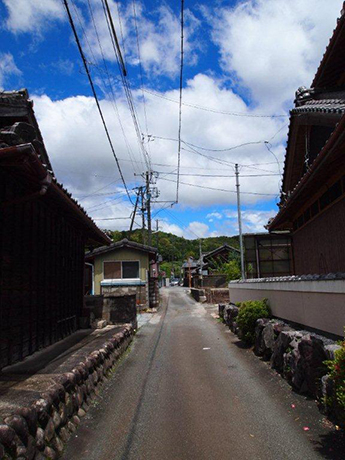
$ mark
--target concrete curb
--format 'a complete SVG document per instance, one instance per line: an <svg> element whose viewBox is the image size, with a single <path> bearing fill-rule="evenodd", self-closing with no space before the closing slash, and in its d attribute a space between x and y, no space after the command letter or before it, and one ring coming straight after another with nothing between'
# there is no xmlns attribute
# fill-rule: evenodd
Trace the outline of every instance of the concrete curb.
<svg viewBox="0 0 345 460"><path fill-rule="evenodd" d="M116 362L127 348L133 338L134 330L131 325L125 324L122 331L118 332L105 342L101 348L92 352L69 372L54 377L54 382L40 398L28 407L23 407L4 419L4 423L0 425L0 459L41 460L55 460L62 454L65 444L78 427L81 418L88 412L90 402L98 395L100 386L109 373Z"/></svg>

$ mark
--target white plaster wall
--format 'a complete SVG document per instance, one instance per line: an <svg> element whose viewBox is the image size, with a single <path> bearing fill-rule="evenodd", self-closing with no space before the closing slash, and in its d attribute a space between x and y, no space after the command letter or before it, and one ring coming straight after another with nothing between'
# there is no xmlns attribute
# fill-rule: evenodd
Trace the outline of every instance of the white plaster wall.
<svg viewBox="0 0 345 460"><path fill-rule="evenodd" d="M334 281L312 281L278 282L238 282L229 284L230 296L230 302L234 303L249 300L260 300L266 298L268 299L273 315L289 321L294 322L340 336L344 337L345 315L345 280L336 280Z"/></svg>

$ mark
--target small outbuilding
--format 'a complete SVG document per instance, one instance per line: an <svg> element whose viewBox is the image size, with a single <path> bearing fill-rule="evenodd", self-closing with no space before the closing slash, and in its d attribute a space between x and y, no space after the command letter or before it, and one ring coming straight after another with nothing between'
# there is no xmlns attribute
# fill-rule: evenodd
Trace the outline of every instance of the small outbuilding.
<svg viewBox="0 0 345 460"><path fill-rule="evenodd" d="M158 253L156 248L141 244L127 239L122 240L93 250L87 253L85 259L87 264L86 268L89 270L91 264L93 283L93 294L106 296L116 293L121 293L126 294L136 292L136 298L137 306L141 308L149 308L157 307L158 303L158 276L157 257Z"/></svg>

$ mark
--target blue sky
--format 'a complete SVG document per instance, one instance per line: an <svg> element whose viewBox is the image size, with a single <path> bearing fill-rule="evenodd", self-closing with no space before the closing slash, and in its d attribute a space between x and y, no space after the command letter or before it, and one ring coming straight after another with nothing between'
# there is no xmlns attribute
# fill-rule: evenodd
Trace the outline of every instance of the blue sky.
<svg viewBox="0 0 345 460"><path fill-rule="evenodd" d="M227 234L237 233L235 183L233 163L240 163L244 231L261 231L268 218L275 214L288 125L288 110L292 107L295 90L300 86L309 86L336 23L342 4L340 0L289 0L185 1L185 6L185 55L183 99L185 103L182 113L182 138L186 143L181 153L181 180L179 204L165 210L160 202L154 205L153 214L159 219L161 229L191 238ZM0 4L1 25L0 34L0 88L8 90L26 87L34 101L35 110L57 178L66 185L95 219L112 219L96 221L103 228L128 228L129 219L117 220L130 215L131 207L126 199L119 175L102 127L61 0L3 0ZM160 190L159 201L174 200L176 187L177 142L165 139L177 139L179 74L180 2L135 1L144 91L142 93L132 0L109 2L125 60L141 130L154 170L160 171L157 186ZM69 0L70 6L126 181L130 189L143 183L139 174L146 169L123 91L100 0ZM96 31L99 37L109 75L105 71ZM271 153L264 145L268 139L271 145ZM96 30L90 13L90 6L94 18ZM240 144L248 145L233 149Z"/></svg>

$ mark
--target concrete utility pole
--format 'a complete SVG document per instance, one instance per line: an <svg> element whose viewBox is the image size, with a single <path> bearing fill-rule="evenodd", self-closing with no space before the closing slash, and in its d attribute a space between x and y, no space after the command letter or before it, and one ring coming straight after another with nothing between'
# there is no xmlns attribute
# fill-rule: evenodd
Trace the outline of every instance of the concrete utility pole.
<svg viewBox="0 0 345 460"><path fill-rule="evenodd" d="M145 206L145 202L144 191L142 187L140 188L141 196L141 204L142 222L142 241L144 245L146 240L145 235L145 210L146 210Z"/></svg>
<svg viewBox="0 0 345 460"><path fill-rule="evenodd" d="M151 172L147 171L146 172L146 201L147 215L148 235L148 245L151 246L152 244L152 236L151 217L151 192L150 188L151 178Z"/></svg>
<svg viewBox="0 0 345 460"><path fill-rule="evenodd" d="M156 246L158 250L159 240L159 221L160 220L156 219Z"/></svg>
<svg viewBox="0 0 345 460"><path fill-rule="evenodd" d="M243 241L242 234L242 222L241 217L240 196L240 192L239 175L238 164L235 164L236 187L237 195L237 200L238 218L239 234L240 244L241 266L241 271L242 279L246 278L245 274L244 259Z"/></svg>
<svg viewBox="0 0 345 460"><path fill-rule="evenodd" d="M191 264L190 255L188 258L188 272L189 284L189 288L193 287L192 286L191 275Z"/></svg>
<svg viewBox="0 0 345 460"><path fill-rule="evenodd" d="M199 243L199 256L200 272L199 271L200 279L200 286L202 289L203 285L203 265L202 248L202 242L200 238Z"/></svg>
<svg viewBox="0 0 345 460"><path fill-rule="evenodd" d="M141 187L139 187L137 191L137 196L134 209L132 216L129 232L129 236L131 236L131 235L133 228L134 223L137 210L139 199L141 192Z"/></svg>

